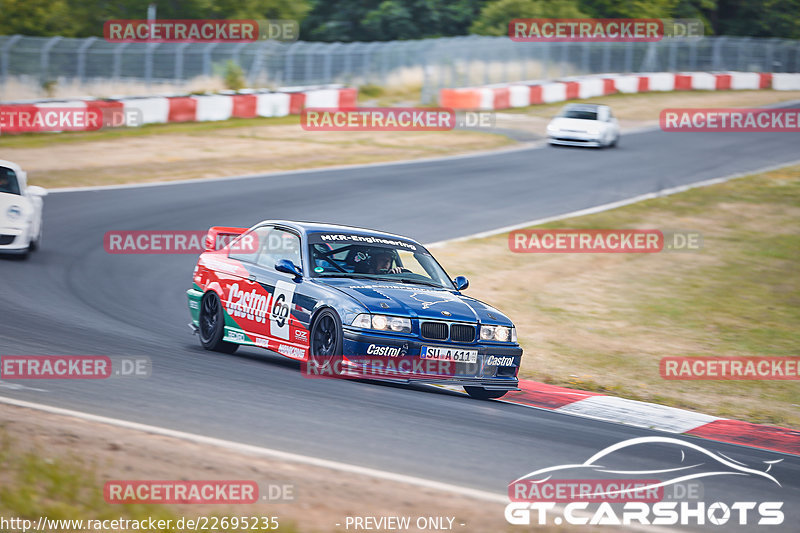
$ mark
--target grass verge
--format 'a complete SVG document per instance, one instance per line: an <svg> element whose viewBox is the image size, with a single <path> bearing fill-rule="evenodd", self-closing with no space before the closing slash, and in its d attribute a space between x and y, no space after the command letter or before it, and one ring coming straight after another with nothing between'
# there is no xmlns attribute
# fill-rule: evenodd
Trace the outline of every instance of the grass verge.
<svg viewBox="0 0 800 533"><path fill-rule="evenodd" d="M661 379L658 362L664 356L799 356L800 330L800 167L795 166L595 214L544 225L548 228L609 229L617 228L680 229L701 232L704 247L696 252L664 252L653 254L519 254L508 251L508 234L445 245L435 253L451 274L466 274L471 280L470 294L506 311L516 323L524 350L521 376L538 381L690 409L724 417L800 428L800 381L674 381Z"/></svg>

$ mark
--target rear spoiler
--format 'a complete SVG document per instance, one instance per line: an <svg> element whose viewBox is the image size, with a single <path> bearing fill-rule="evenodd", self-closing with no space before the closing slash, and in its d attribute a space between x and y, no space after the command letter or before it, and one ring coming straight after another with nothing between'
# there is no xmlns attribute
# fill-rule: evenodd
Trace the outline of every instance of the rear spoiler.
<svg viewBox="0 0 800 533"><path fill-rule="evenodd" d="M206 251L216 251L226 247L240 235L247 231L248 228L226 227L215 226L210 228L206 235L204 245Z"/></svg>

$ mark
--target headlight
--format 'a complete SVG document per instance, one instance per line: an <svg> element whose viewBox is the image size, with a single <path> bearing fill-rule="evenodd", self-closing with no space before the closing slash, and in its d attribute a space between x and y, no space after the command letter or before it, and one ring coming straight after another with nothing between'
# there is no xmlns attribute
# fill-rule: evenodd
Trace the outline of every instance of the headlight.
<svg viewBox="0 0 800 533"><path fill-rule="evenodd" d="M509 342L516 342L516 332L514 327L498 326L492 326L482 325L480 331L480 339L486 341Z"/></svg>
<svg viewBox="0 0 800 533"><path fill-rule="evenodd" d="M550 123L547 127L547 131L549 132L553 132L558 131L558 129L555 125L551 124Z"/></svg>
<svg viewBox="0 0 800 533"><path fill-rule="evenodd" d="M588 133L592 135L596 135L600 133L600 129L596 127L591 127L587 129Z"/></svg>
<svg viewBox="0 0 800 533"><path fill-rule="evenodd" d="M353 321L351 325L355 327L384 331L389 331L399 333L411 333L411 321L409 318L381 315L359 314Z"/></svg>
<svg viewBox="0 0 800 533"><path fill-rule="evenodd" d="M16 205L11 205L7 210L6 215L9 220L14 221L19 219L22 215L22 210L20 206Z"/></svg>

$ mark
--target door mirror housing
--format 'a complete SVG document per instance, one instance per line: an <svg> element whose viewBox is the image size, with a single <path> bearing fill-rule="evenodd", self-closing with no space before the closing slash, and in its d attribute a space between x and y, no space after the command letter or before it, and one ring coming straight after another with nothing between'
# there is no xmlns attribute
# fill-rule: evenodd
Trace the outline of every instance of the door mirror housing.
<svg viewBox="0 0 800 533"><path fill-rule="evenodd" d="M282 259L275 263L275 270L295 276L295 278L302 278L302 272L300 268L294 264L291 260L286 259Z"/></svg>
<svg viewBox="0 0 800 533"><path fill-rule="evenodd" d="M464 276L458 276L452 280L458 291L461 291L467 289L469 285L469 283L468 279Z"/></svg>
<svg viewBox="0 0 800 533"><path fill-rule="evenodd" d="M28 194L35 196L42 197L43 197L47 196L48 192L45 188L38 186L28 186L27 189Z"/></svg>

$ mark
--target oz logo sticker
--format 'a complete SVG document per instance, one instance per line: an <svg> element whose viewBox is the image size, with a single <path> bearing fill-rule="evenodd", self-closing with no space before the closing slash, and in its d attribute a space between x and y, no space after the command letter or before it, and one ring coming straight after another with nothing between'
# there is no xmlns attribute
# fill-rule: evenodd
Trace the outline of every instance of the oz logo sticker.
<svg viewBox="0 0 800 533"><path fill-rule="evenodd" d="M273 295L273 301L270 312L270 332L273 337L289 340L289 321L295 288L294 284L279 279L276 285Z"/></svg>

